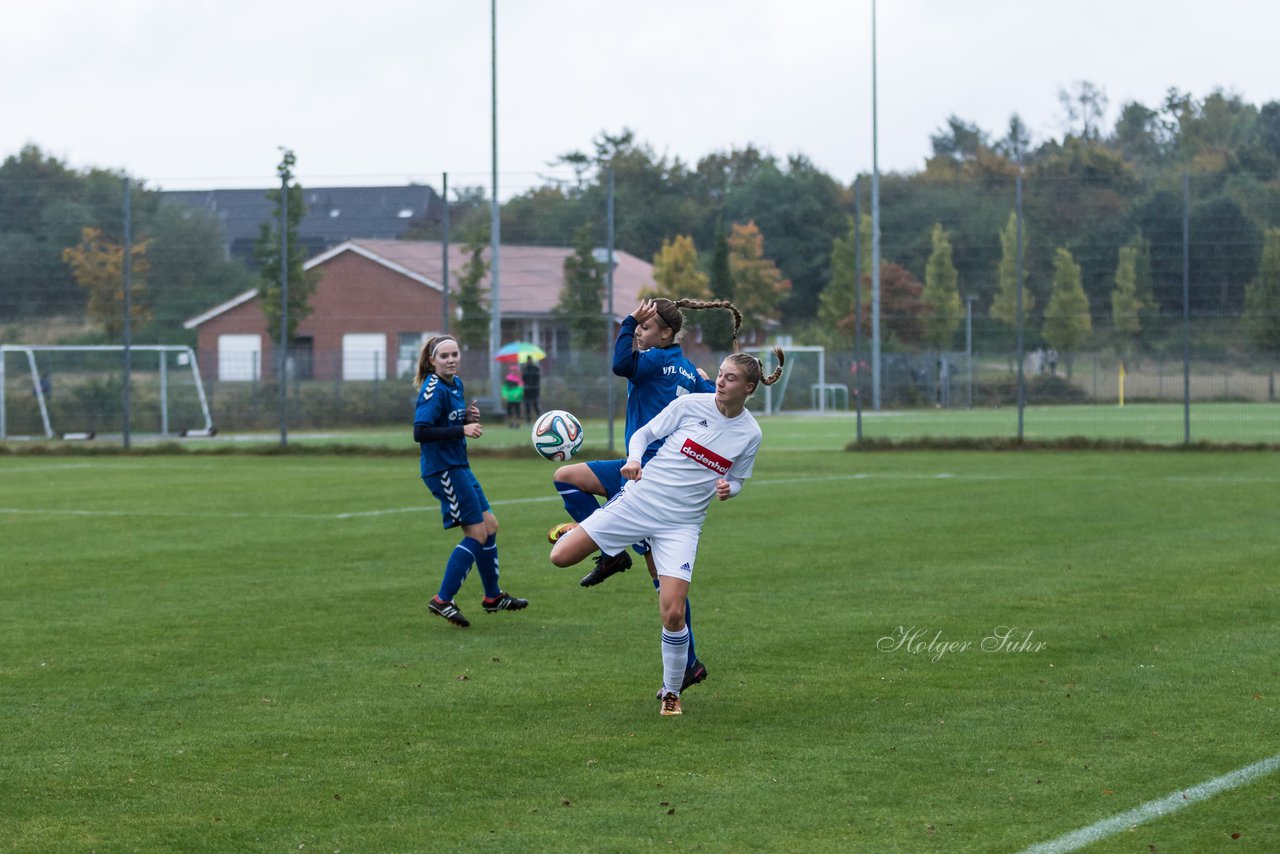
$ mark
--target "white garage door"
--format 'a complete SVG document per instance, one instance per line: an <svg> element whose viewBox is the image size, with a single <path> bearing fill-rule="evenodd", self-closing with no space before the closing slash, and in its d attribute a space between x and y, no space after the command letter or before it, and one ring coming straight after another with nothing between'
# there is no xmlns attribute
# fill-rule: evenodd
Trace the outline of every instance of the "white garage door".
<svg viewBox="0 0 1280 854"><path fill-rule="evenodd" d="M370 380L386 378L387 351L387 335L381 334L348 333L343 335L342 349L343 369L343 380Z"/></svg>
<svg viewBox="0 0 1280 854"><path fill-rule="evenodd" d="M254 334L223 334L218 336L217 344L218 362L218 378L224 381L255 381L261 379L261 336Z"/></svg>

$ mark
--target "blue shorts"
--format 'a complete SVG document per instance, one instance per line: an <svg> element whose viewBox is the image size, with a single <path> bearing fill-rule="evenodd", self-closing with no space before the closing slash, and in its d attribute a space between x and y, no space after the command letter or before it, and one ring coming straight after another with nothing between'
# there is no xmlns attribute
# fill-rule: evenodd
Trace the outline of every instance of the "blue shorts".
<svg viewBox="0 0 1280 854"><path fill-rule="evenodd" d="M491 508L480 485L469 467L458 467L422 477L423 481L441 504L443 527L447 529L460 525L475 525L483 522L483 514Z"/></svg>
<svg viewBox="0 0 1280 854"><path fill-rule="evenodd" d="M590 461L586 463L588 467L597 478L605 491L605 499L611 499L622 490L623 479L620 473L621 469L626 463L625 459L605 460Z"/></svg>

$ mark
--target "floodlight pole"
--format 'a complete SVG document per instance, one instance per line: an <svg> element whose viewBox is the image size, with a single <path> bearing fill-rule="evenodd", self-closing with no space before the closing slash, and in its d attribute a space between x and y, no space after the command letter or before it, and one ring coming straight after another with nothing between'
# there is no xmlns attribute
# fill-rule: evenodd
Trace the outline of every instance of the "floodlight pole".
<svg viewBox="0 0 1280 854"><path fill-rule="evenodd" d="M122 443L125 450L129 450L131 443L131 405L130 396L131 374L131 287L132 269L131 258L132 238L131 215L131 179L126 176L123 180L123 225L124 241L122 263L123 307L123 389L122 394L123 424Z"/></svg>
<svg viewBox="0 0 1280 854"><path fill-rule="evenodd" d="M1184 171L1183 180L1183 254L1182 260L1183 274L1183 354L1184 444L1191 444L1190 414L1190 292L1189 269L1189 242L1190 238L1189 217L1189 175Z"/></svg>
<svg viewBox="0 0 1280 854"><path fill-rule="evenodd" d="M855 247L854 251L855 269L854 310L855 329L854 352L854 388L856 420L856 439L860 444L863 438L862 407L862 327L861 314L862 310L861 291L862 248L861 239L861 194L860 177L854 177L854 230Z"/></svg>
<svg viewBox="0 0 1280 854"><path fill-rule="evenodd" d="M491 0L491 196L490 215L491 237L490 282L490 303L491 317L489 341L490 395L497 399L500 386L500 366L496 360L497 352L501 345L501 314L499 264L500 230L500 212L498 198L498 152L496 36L496 0Z"/></svg>
<svg viewBox="0 0 1280 854"><path fill-rule="evenodd" d="M1024 434L1025 379L1024 372L1024 335L1023 296L1024 278L1022 199L1023 182L1019 155L1019 170L1016 176L1015 208L1016 214L1016 264L1017 268L1016 303L1017 408L1017 440L1022 441Z"/></svg>
<svg viewBox="0 0 1280 854"><path fill-rule="evenodd" d="M607 288L606 341L606 359L612 343L614 318L614 283L615 173L611 166L608 173L607 215L607 261L606 282ZM608 446L611 453L614 448L614 431L615 383L611 377L607 378Z"/></svg>
<svg viewBox="0 0 1280 854"><path fill-rule="evenodd" d="M281 291L278 370L279 402L280 446L285 447L288 441L287 414L287 372L289 257L288 220L289 171L286 167L281 177L280 234L280 283Z"/></svg>
<svg viewBox="0 0 1280 854"><path fill-rule="evenodd" d="M449 281L450 213L448 199L448 172L443 172L442 178L443 217L442 226L442 333L449 334Z"/></svg>
<svg viewBox="0 0 1280 854"><path fill-rule="evenodd" d="M871 250L871 275L872 291L871 296L872 374L873 410L881 410L881 330L880 227L878 152L877 58L876 39L876 1L872 0L872 127L873 163L871 193L872 217Z"/></svg>

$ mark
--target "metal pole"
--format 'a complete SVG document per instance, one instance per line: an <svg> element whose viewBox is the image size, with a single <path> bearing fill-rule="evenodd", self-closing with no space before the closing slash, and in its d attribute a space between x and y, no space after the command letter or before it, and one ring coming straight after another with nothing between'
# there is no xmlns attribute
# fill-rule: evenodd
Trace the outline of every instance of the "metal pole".
<svg viewBox="0 0 1280 854"><path fill-rule="evenodd" d="M450 210L448 200L448 173L444 172L442 176L442 196L444 201L442 239L442 332L448 334L450 322L449 311L449 278L450 270L449 261L450 239Z"/></svg>
<svg viewBox="0 0 1280 854"><path fill-rule="evenodd" d="M1190 298L1189 253L1190 230L1189 225L1189 175L1184 171L1183 180L1183 253L1182 263L1183 271L1183 375L1184 419L1184 444L1191 444L1190 414Z"/></svg>
<svg viewBox="0 0 1280 854"><path fill-rule="evenodd" d="M1019 171L1016 177L1016 196L1015 200L1017 257L1016 318L1017 397L1017 437L1020 442L1024 436L1024 409L1025 405L1024 346L1023 292L1024 280L1023 231L1023 184L1019 152Z"/></svg>
<svg viewBox="0 0 1280 854"><path fill-rule="evenodd" d="M161 418L161 434L167 436L169 432L168 393L167 368L167 352L162 350L158 352Z"/></svg>
<svg viewBox="0 0 1280 854"><path fill-rule="evenodd" d="M5 350L0 347L0 440L7 440L6 404L5 406L5 384L6 380L5 371Z"/></svg>
<svg viewBox="0 0 1280 854"><path fill-rule="evenodd" d="M131 185L130 178L126 176L123 180L123 220L124 240L122 264L123 294L123 389L122 393L123 421L123 448L129 450L131 442L131 405L130 396L131 374L131 286L132 268L131 259L132 239L131 216Z"/></svg>
<svg viewBox="0 0 1280 854"><path fill-rule="evenodd" d="M608 174L607 215L607 259L608 267L606 273L608 311L606 315L606 360L612 361L610 354L612 347L614 315L614 277L615 181L614 169L610 167ZM607 434L609 451L613 452L615 439L615 383L611 375L606 378L607 390L608 429Z"/></svg>
<svg viewBox="0 0 1280 854"><path fill-rule="evenodd" d="M278 371L279 397L280 442L282 447L287 445L287 368L289 257L288 218L289 176L286 168L281 181L280 248L280 276L281 292Z"/></svg>
<svg viewBox="0 0 1280 854"><path fill-rule="evenodd" d="M871 322L872 346L872 360L873 408L878 412L881 408L881 324L880 237L878 148L877 66L876 31L876 1L872 0L872 120L873 164L871 194L872 216L871 250L872 314Z"/></svg>
<svg viewBox="0 0 1280 854"><path fill-rule="evenodd" d="M855 178L854 184L855 254L855 322L854 365L856 427L856 437L859 444L863 438L862 407L862 396L861 392L863 384L862 356L861 285L862 255L861 232L861 195L860 178Z"/></svg>
<svg viewBox="0 0 1280 854"><path fill-rule="evenodd" d="M490 217L491 233L490 299L491 318L489 350L490 378L490 394L496 399L500 385L499 365L496 360L497 351L501 345L501 313L499 268L500 222L498 195L497 151L498 147L496 37L496 0L491 0L491 182L492 192Z"/></svg>
<svg viewBox="0 0 1280 854"><path fill-rule="evenodd" d="M966 348L968 379L967 402L966 408L971 409L973 401L974 377L974 367L972 337L972 306L976 296L970 295L965 297L966 307Z"/></svg>

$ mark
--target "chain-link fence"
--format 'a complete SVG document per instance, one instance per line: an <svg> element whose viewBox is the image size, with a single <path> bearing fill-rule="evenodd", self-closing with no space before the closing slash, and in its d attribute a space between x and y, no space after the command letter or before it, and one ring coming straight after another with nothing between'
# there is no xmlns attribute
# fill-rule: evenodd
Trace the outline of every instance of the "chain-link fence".
<svg viewBox="0 0 1280 854"><path fill-rule="evenodd" d="M610 376L611 335L606 288L612 279L615 320L651 289L685 288L703 297L729 295L748 317L738 343L754 352L773 340L823 348L791 360L786 394L758 395L752 406L780 413L862 414L858 431L866 437L1082 435L1153 441L1277 441L1274 375L1280 330L1271 255L1280 256L1280 194L1271 176L1223 170L1186 177L1142 176L1127 168L1025 173L1019 198L1016 169L977 176L886 176L881 186L881 275L872 277L867 181L846 188L793 162L780 174L791 183L791 211L757 186L696 190L668 174L646 196L637 180L622 180L611 200L602 177L504 176L498 299L493 300L488 201L478 185L452 190L447 206L434 187L332 187L303 177L307 213L293 238L304 247L312 290L282 363L276 324L263 311L273 285L259 273L275 220L267 189L171 193L132 185L129 344L191 348L131 357L128 401L120 350L72 349L124 344L124 181L110 172L74 172L28 151L0 169L0 344L4 344L0 430L5 438L91 431L104 436L132 432L171 435L202 429L206 408L220 431L275 429L283 416L293 431L405 423L411 416L417 349L424 336L447 330L463 339L463 378L471 394L499 410L489 331L492 311L501 313L501 344L522 340L543 349L541 404L595 417L622 413L626 385ZM706 315L690 311L685 351L711 374L728 344ZM693 275L673 276L664 253L671 237L694 237ZM935 224L942 227L954 276L950 292L937 290ZM721 237L748 223L759 231L758 257L742 242L723 247ZM856 246L857 294L836 250L841 240ZM787 286L761 290L750 264L774 268ZM879 286L880 348L872 349L873 284Z"/></svg>

